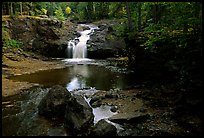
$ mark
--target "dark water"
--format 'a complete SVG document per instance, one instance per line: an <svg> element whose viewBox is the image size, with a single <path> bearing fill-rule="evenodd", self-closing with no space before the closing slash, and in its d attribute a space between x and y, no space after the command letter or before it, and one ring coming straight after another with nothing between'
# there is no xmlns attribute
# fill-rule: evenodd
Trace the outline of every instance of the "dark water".
<svg viewBox="0 0 204 138"><path fill-rule="evenodd" d="M70 91L74 91L76 89L81 89L85 88L87 89L82 91L88 91L118 89L125 89L134 84L136 80L132 74L128 74L118 73L112 71L102 66L83 64L85 65L74 65L61 69L56 69L44 71L40 71L35 73L10 77L10 79L17 81L24 81L34 83L42 84L44 87L35 87L31 89L25 91L20 94L8 97L2 97L2 136L39 136L43 135L50 136L62 136L73 135L70 131L64 128L63 120L49 120L43 117L38 115L38 111L37 107L42 98L46 95L49 90L51 86L59 84L65 87ZM103 107L94 109L92 109L95 117L95 121L98 121L101 117L101 119L111 115L109 107Z"/></svg>
<svg viewBox="0 0 204 138"><path fill-rule="evenodd" d="M38 115L38 111L37 107L42 98L46 95L49 89L50 88L44 88L36 87L38 88L33 88L29 90L25 91L21 94L16 95L8 97L3 97L2 100L2 136L43 136L43 135L47 136L51 136L55 135L60 136L69 135L69 133L64 129L64 125L63 122L53 120L49 120L43 117Z"/></svg>
<svg viewBox="0 0 204 138"><path fill-rule="evenodd" d="M93 65L72 65L74 66L66 67L68 68L49 70L36 72L36 73L29 74L10 77L10 79L18 81L24 81L34 83L38 83L48 87L58 84L64 86L70 91L77 89L93 87L98 90L103 90L116 89L116 88L120 89L124 89L136 82L136 80L132 74L125 74L113 72L101 66Z"/></svg>

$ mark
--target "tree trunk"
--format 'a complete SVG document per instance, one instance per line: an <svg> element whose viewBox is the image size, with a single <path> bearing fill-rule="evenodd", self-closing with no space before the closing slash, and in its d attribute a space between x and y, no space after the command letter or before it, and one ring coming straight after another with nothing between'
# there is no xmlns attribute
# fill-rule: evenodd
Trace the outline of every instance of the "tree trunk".
<svg viewBox="0 0 204 138"><path fill-rule="evenodd" d="M138 21L137 19L138 23L138 31L141 31L141 3L140 2L136 3L138 4L137 13L138 11Z"/></svg>
<svg viewBox="0 0 204 138"><path fill-rule="evenodd" d="M132 21L131 14L129 6L129 4L130 3L126 2L126 9L128 17L128 27L129 31L132 31L133 30Z"/></svg>
<svg viewBox="0 0 204 138"><path fill-rule="evenodd" d="M154 4L153 7L153 21L156 25L157 23L157 4Z"/></svg>
<svg viewBox="0 0 204 138"><path fill-rule="evenodd" d="M96 9L94 2L93 3L93 15L95 15Z"/></svg>
<svg viewBox="0 0 204 138"><path fill-rule="evenodd" d="M93 19L93 2L88 2L87 7L87 12L89 15L87 19L89 19L87 20Z"/></svg>
<svg viewBox="0 0 204 138"><path fill-rule="evenodd" d="M10 11L11 9L10 14L13 15L13 6L11 1L10 6Z"/></svg>
<svg viewBox="0 0 204 138"><path fill-rule="evenodd" d="M117 5L115 9L110 13L113 13L109 16L113 17L116 17L116 15L122 6L122 2L117 2Z"/></svg>
<svg viewBox="0 0 204 138"><path fill-rule="evenodd" d="M32 7L33 5L32 5L32 2L30 2L30 10L32 13L33 7ZM30 13L30 12L29 12ZM31 15L31 14L30 14Z"/></svg>
<svg viewBox="0 0 204 138"><path fill-rule="evenodd" d="M20 12L22 16L22 2L20 2Z"/></svg>
<svg viewBox="0 0 204 138"><path fill-rule="evenodd" d="M6 9L6 13L4 14L9 15L9 3L7 1L5 5Z"/></svg>

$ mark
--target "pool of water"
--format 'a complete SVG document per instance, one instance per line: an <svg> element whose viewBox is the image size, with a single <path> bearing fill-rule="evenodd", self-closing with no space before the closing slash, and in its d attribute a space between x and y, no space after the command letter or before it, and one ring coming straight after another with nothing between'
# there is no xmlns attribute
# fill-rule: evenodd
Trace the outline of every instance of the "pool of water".
<svg viewBox="0 0 204 138"><path fill-rule="evenodd" d="M125 89L132 84L136 82L136 80L132 74L125 74L121 73L113 72L106 68L101 66L83 64L85 65L77 65L69 66L65 68L61 69L55 69L36 72L37 73L28 74L13 76L8 79L11 79L17 81L22 81L41 84L48 87L59 84L65 87L70 91L77 89L89 88L92 87L98 90L120 89Z"/></svg>
<svg viewBox="0 0 204 138"><path fill-rule="evenodd" d="M42 99L47 93L52 85L61 85L67 88L71 92L75 94L83 95L84 97L95 93L99 90L122 89L127 89L130 85L134 85L136 81L135 77L131 74L114 72L102 66L95 65L91 64L74 64L61 69L56 69L41 71L35 73L13 76L9 78L15 81L22 81L41 84L42 87L35 86L37 87L24 91L23 93L12 96L2 98L2 130L3 136L39 136L43 135L50 136L63 136L72 135L72 132L64 128L63 120L49 120L43 117L38 115L38 111L37 107ZM100 106L102 107L93 108L94 119L94 123L96 123L101 119L105 119L115 114L116 113L111 112L109 106ZM85 101L89 102L90 98Z"/></svg>

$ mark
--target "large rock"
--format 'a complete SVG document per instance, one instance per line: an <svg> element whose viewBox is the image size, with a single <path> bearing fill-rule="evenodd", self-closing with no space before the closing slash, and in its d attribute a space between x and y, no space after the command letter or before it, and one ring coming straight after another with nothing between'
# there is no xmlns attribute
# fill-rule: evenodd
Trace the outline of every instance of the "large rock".
<svg viewBox="0 0 204 138"><path fill-rule="evenodd" d="M144 122L151 116L147 113L139 112L135 112L131 113L128 114L124 113L117 114L109 118L110 121L121 124L128 123L133 124L137 124L143 122Z"/></svg>
<svg viewBox="0 0 204 138"><path fill-rule="evenodd" d="M89 128L93 125L94 117L92 110L92 109L87 103L83 97L79 95L75 95L73 99L72 97L72 100L69 100L66 107L65 116L65 121L66 119L65 125L68 127L73 129L74 133L80 133L82 134L87 132Z"/></svg>
<svg viewBox="0 0 204 138"><path fill-rule="evenodd" d="M70 99L71 99L71 95L66 88L62 87L63 86L56 85L51 88L47 94L41 101L38 106L38 113L41 115L48 117L61 117L65 115L65 110L67 102L66 101Z"/></svg>
<svg viewBox="0 0 204 138"><path fill-rule="evenodd" d="M48 57L58 57L63 58L64 56L65 58L67 45L69 40L73 39L75 36L75 25L69 21L63 22L56 20L47 20L47 22L43 23L44 24L37 27L38 37L33 41L32 46L32 50L40 53ZM41 23L42 24L40 21L39 24Z"/></svg>
<svg viewBox="0 0 204 138"><path fill-rule="evenodd" d="M9 22L9 28L11 31L11 37L18 40L22 41L24 45L24 49L41 54L48 57L65 57L65 53L67 46L67 42L75 37L75 31L76 25L69 21L68 20L63 22L55 19L45 18L38 19L38 18L26 18L18 19L20 18L15 18Z"/></svg>
<svg viewBox="0 0 204 138"><path fill-rule="evenodd" d="M115 136L117 135L117 131L116 127L109 123L103 119L101 120L95 124L95 126L93 128L91 135L94 136Z"/></svg>
<svg viewBox="0 0 204 138"><path fill-rule="evenodd" d="M54 117L65 118L65 126L71 129L72 129L73 133L79 133L81 134L86 133L91 126L93 126L94 116L92 110L92 109L81 95L71 95L71 93L65 88L61 86L57 85L51 88L45 97L43 97L43 98L38 106L38 113L46 117Z"/></svg>
<svg viewBox="0 0 204 138"><path fill-rule="evenodd" d="M125 40L117 36L116 32L113 28L112 26L106 25L101 25L100 27L99 25L99 30L97 30L90 36L90 40L88 40L87 45L88 58L104 58L115 57L120 55L124 53L126 43L125 45Z"/></svg>

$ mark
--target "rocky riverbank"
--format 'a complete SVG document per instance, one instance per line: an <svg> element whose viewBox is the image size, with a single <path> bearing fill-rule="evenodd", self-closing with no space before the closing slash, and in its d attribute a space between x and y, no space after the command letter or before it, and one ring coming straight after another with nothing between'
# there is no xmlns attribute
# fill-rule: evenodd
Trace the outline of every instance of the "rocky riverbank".
<svg viewBox="0 0 204 138"><path fill-rule="evenodd" d="M8 96L16 94L20 92L22 91L20 90L31 88L32 86L39 85L37 84L29 83L25 82L21 82L13 81L7 78L9 76L14 75L18 75L30 73L42 70L54 69L58 68L62 68L65 66L62 64L60 64L56 61L54 61L45 57L30 52L26 52L21 49L15 49L7 48L3 48L2 51L2 96Z"/></svg>
<svg viewBox="0 0 204 138"><path fill-rule="evenodd" d="M137 86L137 88L128 90L118 90L104 91L100 91L94 94L90 102L93 107L98 107L102 105L108 105L112 106L112 111L117 112L117 114L108 119L111 121L117 123L123 126L124 130L120 131L117 135L124 136L195 136L204 134L203 133L201 110L200 112L198 111L202 109L192 109L190 104L184 104L181 98L181 93L175 94L172 90L171 86L161 86L164 88L157 87L149 88L145 86ZM197 102L200 100L196 100ZM174 95L176 96L169 96Z"/></svg>
<svg viewBox="0 0 204 138"><path fill-rule="evenodd" d="M97 27L100 29L96 29L94 33L91 35L90 36L90 41L89 39L87 43L87 47L88 57L90 58L101 59L113 57L118 57L123 56L125 55L125 51L126 45L124 39L125 38L120 37L117 30L114 27L120 25L120 21L112 20L109 21L103 20L96 22L93 23L99 26Z"/></svg>
<svg viewBox="0 0 204 138"><path fill-rule="evenodd" d="M203 135L203 122L202 118L203 114L202 107L203 99L202 95L193 94L200 90L193 87L185 85L179 84L177 82L167 83L157 83L149 79L151 75L157 73L161 76L161 72L151 70L152 66L144 66L143 62L139 63L149 70L146 76L147 83L144 82L140 85L131 87L128 89L122 90L116 89L105 91L99 91L93 95L86 97L91 99L89 104L94 108L95 108L105 105L111 106L111 112L118 113L108 119L123 126L123 129L116 135L123 136L150 136L154 135L159 136L165 136L169 135L174 136L199 136ZM39 52L45 56L35 54L31 52L26 52L21 49L2 48L2 95L5 99L12 95L16 95L26 89L29 91L31 87L40 85L26 82L16 82L8 79L9 76L35 72L41 70L61 68L65 67L65 65L43 56L60 57L67 45L67 34L65 29L61 23L57 21L45 20L39 20L34 23L33 26L39 25L37 31L32 32L33 28L30 19L22 19L14 21L14 26L12 25L10 21L7 22L8 27L13 27L16 32L12 32L14 38L23 40L26 45L25 49L29 50L29 46L31 46L30 51ZM111 57L115 52L109 55L101 48L107 48L102 45L108 41L117 45L114 41L116 42L117 38L114 31L111 26L107 25L100 25L100 30L96 33L96 37L93 36L89 43L96 44L100 47L94 47L89 44L89 48L93 48L95 54L97 50L107 54L105 54L104 58ZM129 58L125 58L120 60L111 60L109 67L122 66L126 66ZM104 120L99 123L101 124L94 126L92 134L95 135L103 135L103 133L98 130L107 125ZM21 128L19 135L24 134L34 134L40 128L35 124L35 120L32 120L35 125L32 133L28 130L25 131ZM3 100L4 110L17 105L9 105L9 101ZM26 123L30 119L29 117L23 122L24 128L33 128ZM61 53L56 55L51 54L57 52L54 50L62 46ZM37 112L29 108L29 112L31 116ZM115 132L115 128L108 126L111 131ZM53 47L50 51L46 51L48 46ZM39 99L35 99L34 103L43 97L39 94ZM25 103L32 107L32 103L25 101ZM41 134L50 135L45 132L39 133L40 136ZM85 28L76 28L73 29L83 30ZM73 32L72 27L68 28ZM29 34L29 36L24 39L22 39ZM92 57L96 57L100 55L98 54ZM195 86L200 84L195 82ZM86 91L82 89L76 91ZM61 135L60 131L57 131L59 135ZM24 26L25 21L28 25ZM20 108L25 105L21 104ZM25 28L25 30L21 30L21 28ZM103 128L104 132L108 132ZM141 76L142 80L145 77ZM28 33L30 30L32 33ZM71 121L75 126L74 122Z"/></svg>
<svg viewBox="0 0 204 138"><path fill-rule="evenodd" d="M23 43L23 49L27 51L35 52L35 53L43 55L47 57L54 57L56 58L65 57L65 49L66 51L68 41L72 39L77 35L76 32L77 24L72 23L68 20L64 21L60 21L56 19L46 18L37 17L33 16L18 16L20 17L12 18L4 18L3 16L2 23L7 30L7 34L9 34L11 39L14 39L19 41Z"/></svg>
<svg viewBox="0 0 204 138"><path fill-rule="evenodd" d="M102 106L110 106L113 113L116 114L107 119L110 121L121 125L123 129L122 129L116 134L114 128L102 121L93 128L91 126L91 131L82 135L104 135L99 129L103 129L107 134L111 133L111 135L128 136L166 136L194 136L203 134L202 119L202 109L198 106L202 99L196 99L192 100L192 97L186 97L182 96L182 92L187 90L177 88L175 91L175 85L166 85L150 87L148 84L141 84L125 90L116 89L112 89L108 91L98 91L92 95L84 95L86 98L90 98L90 105L94 108ZM35 71L58 68L63 68L64 65L50 59L31 53L26 52L19 49L3 49L2 78L2 95L5 99L3 101L4 111L11 107L6 102L16 102L11 100L5 100L8 96L17 94L26 89L28 92L31 87L38 85L24 82L17 82L7 79L8 76L13 75L35 72ZM66 131L62 128L56 128L54 134L45 134L46 129L51 129L47 126L43 131L37 134L50 135L63 135ZM86 93L87 90L77 90L72 93ZM31 134L28 130L18 130L21 132ZM103 126L107 126L110 130L104 129ZM111 61L109 66L116 63ZM29 109L30 114L35 111ZM53 124L59 125L58 121ZM39 129L35 126L35 130ZM34 101L38 104L40 102ZM12 106L16 106L14 103Z"/></svg>

